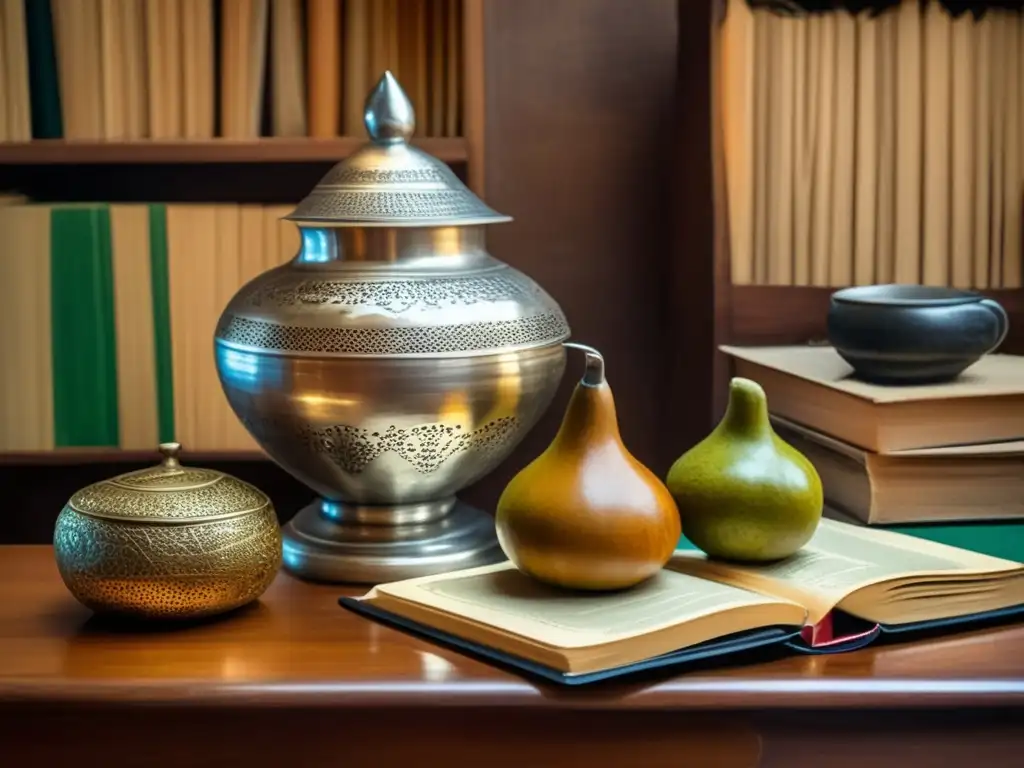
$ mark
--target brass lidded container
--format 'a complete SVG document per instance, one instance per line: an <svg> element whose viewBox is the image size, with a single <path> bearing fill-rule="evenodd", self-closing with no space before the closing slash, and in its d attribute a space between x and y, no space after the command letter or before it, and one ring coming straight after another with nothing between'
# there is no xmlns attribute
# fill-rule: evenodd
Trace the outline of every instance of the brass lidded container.
<svg viewBox="0 0 1024 768"><path fill-rule="evenodd" d="M59 515L54 532L55 557L62 579L75 598L94 611L150 619L194 619L228 611L256 600L271 585L282 560L281 531L271 500L255 487L218 471L181 465L178 443L161 444L162 464L128 473L83 488L72 496Z"/></svg>
<svg viewBox="0 0 1024 768"><path fill-rule="evenodd" d="M301 577L330 582L377 583L490 563L504 559L495 534L493 516L457 500L457 493L491 472L523 438L549 406L563 374L569 326L558 304L532 279L487 253L484 227L511 220L484 204L447 165L410 143L416 125L412 105L391 73L387 71L367 99L364 117L369 141L332 169L287 218L299 226L301 249L291 261L262 274L241 288L225 308L215 334L216 363L223 390L236 415L270 457L319 496L284 527L284 566Z"/></svg>

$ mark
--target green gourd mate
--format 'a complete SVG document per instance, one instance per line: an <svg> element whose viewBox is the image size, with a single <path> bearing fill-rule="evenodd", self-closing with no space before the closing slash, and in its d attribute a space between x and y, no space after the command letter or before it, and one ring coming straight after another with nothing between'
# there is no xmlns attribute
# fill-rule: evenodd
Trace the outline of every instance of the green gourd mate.
<svg viewBox="0 0 1024 768"><path fill-rule="evenodd" d="M806 457L779 437L771 427L765 392L759 384L749 379L735 378L730 383L729 400L725 416L709 435L679 458L670 469L666 483L679 509L683 533L692 543L711 557L744 562L771 562L791 556L811 539L821 519L823 506L822 484L815 468Z"/></svg>

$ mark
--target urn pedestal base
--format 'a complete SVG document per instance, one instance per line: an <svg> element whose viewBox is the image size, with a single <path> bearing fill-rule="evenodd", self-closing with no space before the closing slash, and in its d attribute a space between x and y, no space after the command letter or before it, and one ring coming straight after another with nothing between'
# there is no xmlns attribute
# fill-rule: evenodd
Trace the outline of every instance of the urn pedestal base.
<svg viewBox="0 0 1024 768"><path fill-rule="evenodd" d="M288 571L302 579L335 583L376 584L495 563L505 559L496 537L493 518L481 510L453 499L430 503L395 506L362 506L318 499L305 507L283 528L283 564Z"/></svg>

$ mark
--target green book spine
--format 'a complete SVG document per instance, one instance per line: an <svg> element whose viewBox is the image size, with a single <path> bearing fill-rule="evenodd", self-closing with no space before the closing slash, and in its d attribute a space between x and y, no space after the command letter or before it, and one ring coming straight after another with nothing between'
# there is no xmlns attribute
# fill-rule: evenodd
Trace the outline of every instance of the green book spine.
<svg viewBox="0 0 1024 768"><path fill-rule="evenodd" d="M166 211L165 205L155 204L149 206L149 223L154 341L157 394L158 434L161 442L170 442L175 440L175 423L172 344L171 334Z"/></svg>
<svg viewBox="0 0 1024 768"><path fill-rule="evenodd" d="M50 0L25 0L25 17L28 57L32 136L37 139L58 139L63 137L62 117L57 66L54 45L54 32Z"/></svg>
<svg viewBox="0 0 1024 768"><path fill-rule="evenodd" d="M54 442L57 447L84 446L117 447L119 438L114 298L109 211L106 206L55 206L51 216L51 291L54 421Z"/></svg>

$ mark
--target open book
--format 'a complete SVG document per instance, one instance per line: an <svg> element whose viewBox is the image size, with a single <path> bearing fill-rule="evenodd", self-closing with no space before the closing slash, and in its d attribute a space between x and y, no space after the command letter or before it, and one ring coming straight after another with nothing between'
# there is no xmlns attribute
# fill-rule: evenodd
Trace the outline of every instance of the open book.
<svg viewBox="0 0 1024 768"><path fill-rule="evenodd" d="M547 587L518 572L510 562L379 585L361 598L341 598L342 606L421 635L561 683L578 684L654 667L680 664L767 646L784 646L789 650L825 652L861 647L882 633L968 622L1024 612L1024 565L900 534L863 528L825 519L809 544L787 560L760 566L738 565L709 559L700 553L679 551L661 573L637 587L617 593L576 593ZM847 628L839 637L835 630L841 624Z"/></svg>

